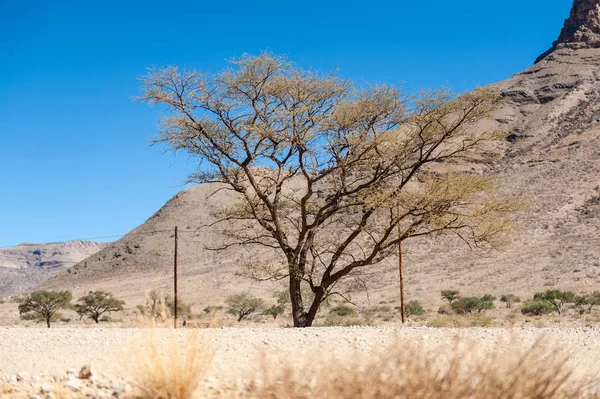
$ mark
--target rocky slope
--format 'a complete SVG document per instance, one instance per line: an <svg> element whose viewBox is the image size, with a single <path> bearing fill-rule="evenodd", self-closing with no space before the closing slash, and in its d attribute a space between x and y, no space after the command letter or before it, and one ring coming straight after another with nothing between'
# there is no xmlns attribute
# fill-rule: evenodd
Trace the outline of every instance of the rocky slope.
<svg viewBox="0 0 600 399"><path fill-rule="evenodd" d="M532 67L492 86L507 99L493 114L485 126L506 132L506 141L497 147L502 159L493 167L501 190L506 195L523 197L530 207L521 214L522 227L514 234L514 243L509 250L486 257L477 256L451 240L440 241L418 240L406 242L405 278L408 297L438 303L439 289L457 288L467 294L500 294L511 292L525 296L550 287L587 291L598 289L600 281L600 49L595 44L600 25L600 0L576 0L559 39ZM147 288L170 290L173 250L173 228L176 224L181 231L180 252L181 294L187 300L204 306L221 302L227 293L251 289L266 295L275 288L271 285L254 283L234 275L240 260L249 254L243 250L229 250L218 254L202 249L220 242L212 229L205 227L210 221L210 210L233 205L233 199L215 185L205 185L182 191L143 225L122 239L49 281L46 287L58 288L68 286L81 291L93 288L109 289L138 302ZM396 259L373 267L367 281L369 292L363 297L373 305L380 301L395 302L397 297Z"/></svg>
<svg viewBox="0 0 600 399"><path fill-rule="evenodd" d="M76 240L67 242L42 244L24 243L11 248L0 249L0 295L26 290L39 284L63 270L72 266L109 245L108 244L88 241Z"/></svg>

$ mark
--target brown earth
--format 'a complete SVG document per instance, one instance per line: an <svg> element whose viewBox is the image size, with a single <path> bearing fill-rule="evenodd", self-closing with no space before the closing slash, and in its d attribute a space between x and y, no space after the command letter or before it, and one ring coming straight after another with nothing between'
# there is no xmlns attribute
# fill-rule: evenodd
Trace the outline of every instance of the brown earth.
<svg viewBox="0 0 600 399"><path fill-rule="evenodd" d="M595 329L576 328L568 329L467 329L461 330L421 328L346 328L335 327L303 329L251 329L247 328L191 330L141 329L0 329L0 385L2 380L21 391L32 391L39 394L44 384L73 380L83 387L72 389L84 398L82 391L89 392L106 391L116 397L125 397L135 383L131 378L142 355L153 345L160 345L159 351L167 356L177 348L192 348L191 342L199 343L198 349L203 357L213 352L214 358L203 381L203 387L209 396L218 396L225 388L240 389L262 372L263 367L274 373L284 365L300 366L310 360L314 371L320 361L338 361L344 363L364 359L389 347L410 342L421 345L424 350L437 352L441 360L447 355L464 351L470 355L483 358L491 351L506 351L508 355L535 346L543 353L551 354L560 349L568 355L563 367L567 370L572 368L579 379L595 372L595 360L600 354L600 332ZM83 365L91 365L95 379L88 384L68 375L76 375Z"/></svg>

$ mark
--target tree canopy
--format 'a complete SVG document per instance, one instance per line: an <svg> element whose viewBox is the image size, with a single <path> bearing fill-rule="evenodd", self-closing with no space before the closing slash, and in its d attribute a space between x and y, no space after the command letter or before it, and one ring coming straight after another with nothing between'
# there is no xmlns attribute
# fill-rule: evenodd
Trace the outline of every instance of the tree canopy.
<svg viewBox="0 0 600 399"><path fill-rule="evenodd" d="M73 305L73 309L82 317L86 316L98 323L101 316L105 313L117 312L123 310L124 301L114 298L112 294L104 291L96 291L94 292L90 292L79 299L77 304Z"/></svg>
<svg viewBox="0 0 600 399"><path fill-rule="evenodd" d="M232 191L239 200L235 206L219 211L214 225L227 240L220 250L234 245L259 246L272 250L275 256L270 263L249 261L250 275L258 279L288 279L294 325L300 327L311 326L322 302L332 295L344 295L341 282L353 278L359 280L363 269L392 256L396 245L407 238L446 233L454 234L473 247L499 247L505 244L515 203L489 195L495 188L494 181L483 173L459 166L461 162L484 165L491 160L487 145L501 136L476 126L500 99L493 92L481 89L457 97L445 90L424 92L416 96L404 94L398 87L360 85L332 74L303 70L282 57L266 53L257 56L245 56L232 61L233 68L215 75L172 67L153 69L142 80L142 101L167 107L157 142L166 144L172 151L183 151L199 161L198 172L189 177L191 182L220 184L220 189ZM302 292L302 284L308 284L313 294L308 302Z"/></svg>
<svg viewBox="0 0 600 399"><path fill-rule="evenodd" d="M48 328L50 329L52 317L60 310L69 308L72 297L71 291L35 291L24 298L19 304L18 308L21 318L27 319L39 316L45 320Z"/></svg>

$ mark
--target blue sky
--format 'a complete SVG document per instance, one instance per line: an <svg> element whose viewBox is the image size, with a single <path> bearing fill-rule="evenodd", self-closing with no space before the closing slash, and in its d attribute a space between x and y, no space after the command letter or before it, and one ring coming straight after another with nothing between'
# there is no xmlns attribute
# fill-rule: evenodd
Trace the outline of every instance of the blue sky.
<svg viewBox="0 0 600 399"><path fill-rule="evenodd" d="M215 73L227 66L226 59L263 50L284 54L301 66L328 71L338 67L343 77L374 83L402 84L410 89L450 86L459 92L500 80L524 69L555 40L571 6L571 0L519 0L450 2L446 0L345 2L339 1L267 2L205 1L34 1L0 0L0 248L23 242L46 242L124 234L142 223L183 187L186 175L194 166L183 156L165 155L160 147L150 147L148 140L156 134L156 125L161 109L130 101L140 91L137 79L151 66L179 65Z"/></svg>

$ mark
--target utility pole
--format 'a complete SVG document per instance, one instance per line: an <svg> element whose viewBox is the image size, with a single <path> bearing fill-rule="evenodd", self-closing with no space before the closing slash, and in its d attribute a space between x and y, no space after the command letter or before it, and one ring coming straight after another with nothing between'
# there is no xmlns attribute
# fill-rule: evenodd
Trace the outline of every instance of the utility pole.
<svg viewBox="0 0 600 399"><path fill-rule="evenodd" d="M406 322L405 309L404 285L403 275L402 252L402 243L401 239L398 243L399 268L400 284L400 291L401 313L401 320L403 324Z"/></svg>
<svg viewBox="0 0 600 399"><path fill-rule="evenodd" d="M178 286L177 267L178 245L178 229L175 225L174 244L174 328L177 329L178 307Z"/></svg>
<svg viewBox="0 0 600 399"><path fill-rule="evenodd" d="M401 321L403 324L406 322L405 309L404 283L403 276L402 251L402 234L401 230L400 223L398 223L398 256L399 268L400 290L400 297L401 317ZM397 211L400 217L400 210L398 204Z"/></svg>

